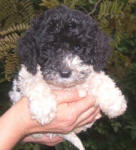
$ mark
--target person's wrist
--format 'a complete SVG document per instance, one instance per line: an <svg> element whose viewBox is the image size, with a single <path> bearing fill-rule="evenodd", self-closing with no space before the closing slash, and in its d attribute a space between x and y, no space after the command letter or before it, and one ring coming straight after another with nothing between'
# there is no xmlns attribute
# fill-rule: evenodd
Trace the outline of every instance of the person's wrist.
<svg viewBox="0 0 136 150"><path fill-rule="evenodd" d="M27 111L26 107L24 110L24 107L26 106L22 105L25 101L26 104L26 100L22 99L24 100L22 100L14 105L5 113L1 116L0 121L0 129L1 133L0 142L0 149L4 149L8 150L14 147L18 141L19 142L22 139L25 134L26 128L27 126L25 124L27 120L23 114L24 114L24 111L26 115ZM23 111L20 111L21 110Z"/></svg>
<svg viewBox="0 0 136 150"><path fill-rule="evenodd" d="M20 124L20 131L19 133L21 137L22 137L35 133L44 132L42 131L46 132L46 130L47 130L45 126L43 126L40 124L34 119L33 120L29 109L29 102L27 98L25 97L24 97L15 105L17 105L16 108L17 106L16 110L20 110L18 109L22 110L23 107L23 111L19 113L20 114L17 116L21 118L16 120L19 122L17 123Z"/></svg>
<svg viewBox="0 0 136 150"><path fill-rule="evenodd" d="M19 139L20 137L20 139L24 137L26 133L29 124L27 123L31 123L29 121L29 117L27 102L27 98L23 97L23 98L11 107L11 112L13 113L11 113L14 117L15 118L12 123L15 128L13 129L16 134L16 137L17 135Z"/></svg>
<svg viewBox="0 0 136 150"><path fill-rule="evenodd" d="M19 111L19 113L17 116L21 118L20 119L18 118L16 119L17 123L21 126L20 127L19 126L20 130L19 132L20 136L22 136L22 137L33 133L34 131L35 133L35 127L36 129L38 125L39 125L37 121L33 119L32 120L31 114L29 108L29 102L27 98L25 97L23 97L16 105L16 111L18 111ZM23 110L21 111L18 110Z"/></svg>

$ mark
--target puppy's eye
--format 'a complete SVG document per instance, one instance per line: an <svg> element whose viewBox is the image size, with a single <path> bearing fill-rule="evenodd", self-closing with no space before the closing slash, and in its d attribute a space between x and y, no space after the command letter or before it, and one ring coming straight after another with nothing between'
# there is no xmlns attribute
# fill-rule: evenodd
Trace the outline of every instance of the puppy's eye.
<svg viewBox="0 0 136 150"><path fill-rule="evenodd" d="M76 45L75 48L78 52L81 48L80 45Z"/></svg>

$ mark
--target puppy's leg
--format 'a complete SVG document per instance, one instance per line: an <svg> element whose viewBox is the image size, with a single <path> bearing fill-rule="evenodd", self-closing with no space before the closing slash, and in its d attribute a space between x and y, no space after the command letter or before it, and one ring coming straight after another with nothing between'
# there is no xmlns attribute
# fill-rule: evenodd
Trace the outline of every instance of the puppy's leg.
<svg viewBox="0 0 136 150"><path fill-rule="evenodd" d="M104 72L99 72L101 73L94 73L94 75L89 78L87 82L88 82L87 84L89 85L89 89L88 89L90 94L95 96L96 98L97 103L100 107L103 112L107 115L108 115L109 118L113 118L118 116L124 113L127 107L126 101L123 95L122 94L121 90L116 86L114 82L111 78L104 74Z"/></svg>
<svg viewBox="0 0 136 150"><path fill-rule="evenodd" d="M26 66L22 66L21 70L20 70L18 78L19 78L20 85L21 91L23 96L27 96L30 103L30 111L32 114L32 118L37 120L42 125L50 122L54 117L56 113L56 102L55 97L52 93L51 90L48 85L43 78L39 69L36 75L31 75L33 74L29 73L25 67Z"/></svg>
<svg viewBox="0 0 136 150"><path fill-rule="evenodd" d="M56 104L55 97L51 92L50 88L48 86L45 82L41 82L41 80L36 79L36 81L32 80L24 91L24 95L25 95L29 98L30 104L30 111L32 114L32 118L37 120L39 123L43 125L50 122L55 116L56 112Z"/></svg>
<svg viewBox="0 0 136 150"><path fill-rule="evenodd" d="M50 91L46 85L46 89L44 90L39 91L39 90L41 87L40 83L38 86L37 84L37 88L34 88L32 93L27 93L28 98L29 96L30 106L30 110L32 114L32 118L37 120L39 123L43 125L50 122L55 116L56 112L56 103L54 95L52 95Z"/></svg>

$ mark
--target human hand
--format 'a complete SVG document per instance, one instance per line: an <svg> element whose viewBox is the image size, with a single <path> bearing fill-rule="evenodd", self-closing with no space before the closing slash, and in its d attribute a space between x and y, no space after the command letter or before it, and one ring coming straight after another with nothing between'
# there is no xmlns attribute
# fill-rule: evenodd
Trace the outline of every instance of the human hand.
<svg viewBox="0 0 136 150"><path fill-rule="evenodd" d="M57 94L56 95L58 105L57 106L57 111L56 116L50 123L45 125L45 126L40 125L37 121L33 119L29 110L29 103L28 98L24 97L10 108L1 116L0 121L0 150L11 150L16 144L19 141L25 137L32 134L37 133L61 133L61 134L70 132L74 129L86 124L93 122L100 117L99 114L99 109L95 104L95 100L93 97L89 97L87 96L83 98L79 97L78 92L76 91L70 91L72 92L64 91L58 91L53 93ZM63 140L59 137L53 138L49 143L49 138L44 137L43 139L36 140L33 142L37 142L49 145L53 145Z"/></svg>
<svg viewBox="0 0 136 150"><path fill-rule="evenodd" d="M53 93L55 93L57 101L57 111L56 116L50 123L45 125L45 126L40 125L37 121L33 120L35 123L33 127L32 126L26 131L30 133L28 134L39 133L44 133L42 132L49 133L60 133L65 134L70 132L74 129L89 123L95 122L93 121L98 118L100 114L98 113L100 112L98 106L95 106L95 100L93 97L87 96L83 98L79 97L77 91L71 91L73 92L65 91L56 91Z"/></svg>
<svg viewBox="0 0 136 150"><path fill-rule="evenodd" d="M65 141L64 140L62 137L58 136L52 137L52 139L48 137L50 136L47 136L44 134L43 136L39 138L35 138L32 136L31 135L24 138L22 142L25 143L30 143L28 142L34 143L41 144L49 146L54 146L61 142Z"/></svg>
<svg viewBox="0 0 136 150"><path fill-rule="evenodd" d="M47 125L46 124L46 129L49 132L67 133L71 131L75 128L77 128L84 125L88 123L91 123L100 118L100 112L98 107L94 105L95 103L95 99L87 96L83 98L79 98L77 91L71 92L63 91L57 91L55 92L54 92L57 98L58 105L58 109L56 117L52 122ZM23 141L26 142L31 142L43 144L51 146L53 146L63 141L64 141L61 137L57 136L50 139L48 136L44 135L43 137L39 138L35 138L31 136L26 137ZM87 104L84 104L85 103ZM67 115L68 114L70 115Z"/></svg>

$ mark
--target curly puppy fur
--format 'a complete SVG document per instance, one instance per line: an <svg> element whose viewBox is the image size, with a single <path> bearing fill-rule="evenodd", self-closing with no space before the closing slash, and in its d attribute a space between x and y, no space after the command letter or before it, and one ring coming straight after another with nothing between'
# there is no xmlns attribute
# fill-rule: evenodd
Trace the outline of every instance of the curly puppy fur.
<svg viewBox="0 0 136 150"><path fill-rule="evenodd" d="M98 27L94 19L80 11L71 9L64 6L59 6L59 7L46 11L38 18L33 21L30 28L20 39L18 43L18 52L21 62L21 68L16 79L14 79L12 89L9 94L12 102L15 103L23 96L28 96L30 103L30 111L32 114L32 118L36 119L39 123L44 124L48 123L55 117L56 111L56 104L55 97L52 93L52 89L62 89L69 90L69 92L71 88L77 88L81 97L86 95L86 91L90 95L96 97L96 104L100 106L101 110L110 118L116 117L124 113L127 107L125 99L120 90L115 84L113 80L102 71L111 53L111 48L109 44L110 40ZM85 150L80 140L75 134L79 132L91 127L93 123L75 130L69 134L59 135L72 143L81 150ZM51 134L48 135L52 136Z"/></svg>

